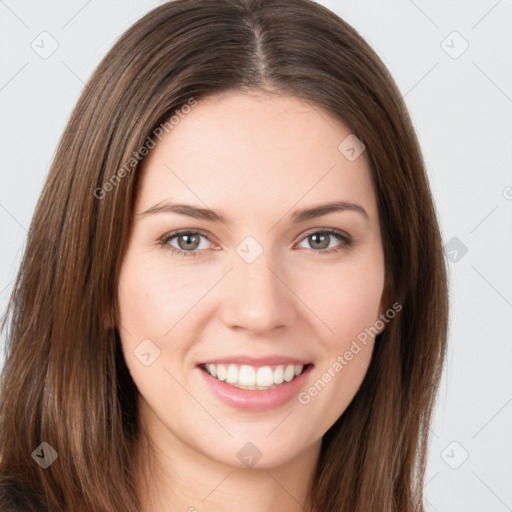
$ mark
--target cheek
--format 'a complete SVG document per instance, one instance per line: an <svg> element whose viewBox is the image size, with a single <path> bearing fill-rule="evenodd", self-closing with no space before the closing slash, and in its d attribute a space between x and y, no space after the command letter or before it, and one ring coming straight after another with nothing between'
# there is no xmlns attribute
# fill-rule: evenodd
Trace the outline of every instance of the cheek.
<svg viewBox="0 0 512 512"><path fill-rule="evenodd" d="M290 270L287 278L296 294L307 307L304 313L314 323L319 321L320 328L325 334L325 343L341 350L343 344L374 324L378 317L380 301L384 282L384 266L380 251L366 251L361 254L354 254L336 264L314 263L299 264ZM132 251L127 254L121 270L118 293L121 327L140 336L161 338L194 309L196 314L204 303L195 309L199 301L217 280L218 267L213 273L211 267L198 265L191 269L188 262L168 264L165 258L155 258L141 252Z"/></svg>
<svg viewBox="0 0 512 512"><path fill-rule="evenodd" d="M321 330L326 334L320 338L322 346L323 357L314 377L298 397L298 401L305 407L308 413L321 419L323 432L327 430L341 416L352 400L363 382L373 352L376 321L379 319L381 298L384 286L384 264L382 253L377 250L364 258L356 258L321 272L316 272L314 278L309 278L303 283L302 294L308 293L308 304L325 325Z"/></svg>
<svg viewBox="0 0 512 512"><path fill-rule="evenodd" d="M302 297L315 315L326 327L322 330L326 333L323 338L326 344L340 349L367 328L373 326L379 317L382 294L384 286L384 265L382 260L377 257L370 265L362 261L352 265L342 264L303 274L308 277L301 280L301 286L298 295Z"/></svg>
<svg viewBox="0 0 512 512"><path fill-rule="evenodd" d="M169 333L185 314L189 296L197 301L197 295L186 284L186 280L180 278L180 273L155 258L148 257L143 251L131 250L127 254L121 268L118 287L119 327L125 361L133 379L141 394L152 409L156 410L169 400L169 396L173 396L173 410L179 413L187 401L182 389L166 371L172 367L171 361L179 359L185 345L177 343L175 332ZM149 360L144 361L143 354L149 353ZM183 325L179 324L176 331Z"/></svg>
<svg viewBox="0 0 512 512"><path fill-rule="evenodd" d="M121 325L128 331L132 331L149 336L151 334L160 338L167 332L184 316L191 306L200 297L199 292L205 288L197 279L185 279L185 273L179 271L179 266L167 266L160 261L135 254L131 254L126 258L121 271L118 290L118 295Z"/></svg>
<svg viewBox="0 0 512 512"><path fill-rule="evenodd" d="M372 331L379 317L379 309L383 285L383 275L377 270L358 272L351 268L351 272L341 271L326 277L317 276L314 283L323 284L324 293L320 293L320 286L315 294L309 294L311 309L315 311L326 326L321 328L324 335L318 338L321 345L318 350L323 354L315 370L315 375L297 397L300 404L305 407L308 415L319 418L320 429L324 434L344 412L356 394L364 379L373 353L375 331Z"/></svg>

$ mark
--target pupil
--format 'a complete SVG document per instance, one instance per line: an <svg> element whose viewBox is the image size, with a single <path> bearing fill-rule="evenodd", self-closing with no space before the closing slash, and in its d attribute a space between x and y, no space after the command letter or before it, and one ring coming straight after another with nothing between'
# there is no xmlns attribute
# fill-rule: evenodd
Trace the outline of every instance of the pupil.
<svg viewBox="0 0 512 512"><path fill-rule="evenodd" d="M329 236L326 234L314 234L310 236L313 247L316 243L320 246L316 248L324 249L328 246L328 242ZM184 241L185 247L181 247L184 248L193 249L197 247L197 236L195 235L186 234L181 236Z"/></svg>
<svg viewBox="0 0 512 512"><path fill-rule="evenodd" d="M327 248L328 244L328 236L327 234L323 234L317 235L319 234L313 234L315 235L311 235L312 241L313 239L312 245L314 246L315 243L320 243L321 247L316 247L322 249ZM324 240L321 241L317 240L320 238ZM327 244L325 243L327 240Z"/></svg>
<svg viewBox="0 0 512 512"><path fill-rule="evenodd" d="M193 248L191 249L196 248L197 244L197 240L193 240L199 238L195 235L184 234L186 235L182 235L182 237L185 241L184 245L186 246L181 248L189 248L187 249Z"/></svg>

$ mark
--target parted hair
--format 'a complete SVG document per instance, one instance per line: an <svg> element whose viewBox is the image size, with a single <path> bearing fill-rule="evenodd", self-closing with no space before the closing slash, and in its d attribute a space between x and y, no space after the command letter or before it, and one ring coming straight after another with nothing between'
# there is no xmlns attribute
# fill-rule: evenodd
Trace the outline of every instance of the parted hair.
<svg viewBox="0 0 512 512"><path fill-rule="evenodd" d="M177 0L164 3L141 18L119 38L87 82L63 133L32 220L22 260L2 326L6 341L5 362L0 381L0 510L67 512L136 512L140 511L133 470L134 448L140 435L137 405L138 391L125 365L116 324L118 312L116 300L119 269L127 244L142 159L125 168L155 129L189 101L226 92L244 92L257 89L295 96L340 119L364 144L376 192L385 260L385 298L403 308L377 337L368 372L350 405L324 436L310 496L317 512L423 512L422 490L431 416L443 367L448 327L448 287L440 230L419 144L402 96L384 64L356 30L326 8L309 0ZM44 441L56 450L58 458L44 470L30 455Z"/></svg>

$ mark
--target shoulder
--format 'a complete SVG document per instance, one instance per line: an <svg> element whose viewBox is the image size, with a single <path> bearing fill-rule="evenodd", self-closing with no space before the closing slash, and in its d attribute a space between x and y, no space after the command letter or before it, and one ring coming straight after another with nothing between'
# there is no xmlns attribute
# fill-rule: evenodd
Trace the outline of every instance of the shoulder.
<svg viewBox="0 0 512 512"><path fill-rule="evenodd" d="M11 478L0 477L0 512L42 512L48 509L42 507L40 501L34 496L26 491L19 482Z"/></svg>

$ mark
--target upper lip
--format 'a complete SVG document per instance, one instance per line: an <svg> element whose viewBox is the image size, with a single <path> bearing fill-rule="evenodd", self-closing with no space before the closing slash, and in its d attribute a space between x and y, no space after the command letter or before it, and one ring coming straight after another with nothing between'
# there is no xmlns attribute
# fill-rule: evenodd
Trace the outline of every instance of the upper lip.
<svg viewBox="0 0 512 512"><path fill-rule="evenodd" d="M247 365L257 367L275 365L306 365L312 362L311 361L303 359L281 355L272 355L264 357L255 357L247 355L241 355L235 356L234 355L227 357L219 357L202 361L198 366L206 364L226 364Z"/></svg>

